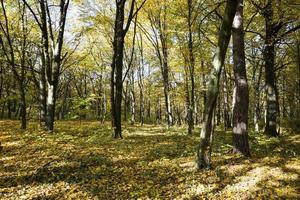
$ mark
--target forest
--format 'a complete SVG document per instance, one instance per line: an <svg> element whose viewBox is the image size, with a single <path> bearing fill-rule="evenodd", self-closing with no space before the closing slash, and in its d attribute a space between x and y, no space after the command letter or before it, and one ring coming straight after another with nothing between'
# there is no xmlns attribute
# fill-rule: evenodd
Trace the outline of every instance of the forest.
<svg viewBox="0 0 300 200"><path fill-rule="evenodd" d="M0 199L246 199L300 199L300 0L0 0Z"/></svg>

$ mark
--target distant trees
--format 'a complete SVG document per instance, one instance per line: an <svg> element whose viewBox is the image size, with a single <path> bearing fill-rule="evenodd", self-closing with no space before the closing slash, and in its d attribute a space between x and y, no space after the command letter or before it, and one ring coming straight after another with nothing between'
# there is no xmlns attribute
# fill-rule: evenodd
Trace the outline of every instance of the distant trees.
<svg viewBox="0 0 300 200"><path fill-rule="evenodd" d="M253 33L258 34L264 41L264 49L263 54L265 74L265 78L266 102L266 109L265 126L264 133L270 136L278 136L279 134L277 128L280 126L279 119L280 108L279 103L279 92L277 87L276 68L276 46L284 37L300 28L300 24L292 24L297 21L294 15L288 16L283 6L283 2L279 1L276 4L273 0L269 0L265 3L251 1L252 3L260 13L263 17L265 26L265 34L261 34L254 31ZM276 9L277 15L274 15L274 9Z"/></svg>
<svg viewBox="0 0 300 200"><path fill-rule="evenodd" d="M28 39L28 35L30 31L28 20L26 14L26 10L25 6L18 1L12 4L5 2L1 0L1 12L2 14L0 22L0 45L6 61L10 67L7 71L12 71L14 78L17 83L18 87L21 105L20 107L21 125L21 129L26 129L27 122L26 117L26 92L27 70L26 71L27 64L29 43ZM19 14L15 19L17 23L14 23L10 15L17 14L12 12L7 12L7 8L12 6L18 7L16 12L19 12ZM7 106L10 110L10 101Z"/></svg>
<svg viewBox="0 0 300 200"><path fill-rule="evenodd" d="M106 120L111 120L114 138L122 138L122 120L134 125L147 123L166 124L169 128L174 125L185 126L188 134L192 134L195 127L202 127L197 160L198 168L210 168L211 160L212 142L214 127L218 126L227 133L232 130L232 148L230 152L250 156L248 134L252 128L258 133L263 129L267 136L278 136L280 132L280 119L284 122L297 119L300 114L300 80L299 13L295 6L284 1L234 0L223 2L218 1L182 0L169 1L145 0L117 0L112 3L108 0L78 1L62 0L56 1L32 0L0 1L0 119L21 119L21 129L26 129L28 119L39 117L41 128L51 131L54 129L54 121L60 119L98 119L102 126ZM233 53L225 55L228 47ZM212 63L210 60L213 50L215 50ZM232 46L228 44L232 33Z"/></svg>
<svg viewBox="0 0 300 200"><path fill-rule="evenodd" d="M171 101L170 94L170 72L169 59L170 37L168 25L168 11L169 5L167 1L163 0L160 6L151 8L145 12L147 12L147 16L150 22L151 33L144 29L144 32L148 38L155 49L155 52L158 59L162 77L163 83L164 100L165 106L165 114L168 127L173 126L173 121Z"/></svg>

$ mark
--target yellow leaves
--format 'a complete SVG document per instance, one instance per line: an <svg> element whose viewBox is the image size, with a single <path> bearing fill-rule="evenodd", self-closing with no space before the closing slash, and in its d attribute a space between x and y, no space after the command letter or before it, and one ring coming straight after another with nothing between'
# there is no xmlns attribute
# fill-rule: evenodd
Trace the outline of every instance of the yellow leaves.
<svg viewBox="0 0 300 200"><path fill-rule="evenodd" d="M274 197L296 199L299 195L297 188L300 170L298 157L286 157L284 151L288 149L297 151L289 140L298 138L286 133L286 144L279 139L271 139L264 142L262 138L257 138L251 149L258 149L264 153L264 158L259 157L254 153L251 159L245 159L226 153L226 147L213 155L213 170L195 171L194 152L198 137L188 137L182 134L184 128L175 127L167 131L163 127L148 125L143 127L137 126L124 126L128 132L123 140L112 140L109 122L100 127L99 122L83 121L81 125L76 121L58 121L56 125L56 131L51 134L36 130L37 122L29 123L29 129L26 133L18 131L15 121L0 121L0 138L4 148L0 158L0 199L60 198L65 199L189 199L193 198L222 199L249 199ZM231 133L217 132L215 141L218 146L225 146L229 141ZM274 154L265 150L273 145L279 148Z"/></svg>

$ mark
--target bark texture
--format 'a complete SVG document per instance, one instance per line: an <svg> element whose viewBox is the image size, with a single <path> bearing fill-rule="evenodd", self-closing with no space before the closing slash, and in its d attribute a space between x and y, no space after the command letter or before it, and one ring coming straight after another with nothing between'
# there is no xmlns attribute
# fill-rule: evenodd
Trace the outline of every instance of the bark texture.
<svg viewBox="0 0 300 200"><path fill-rule="evenodd" d="M265 23L265 28L266 32L265 39L264 60L265 62L265 71L266 93L266 112L265 127L264 134L271 136L278 136L279 134L277 131L277 126L278 120L277 122L278 112L278 100L276 92L277 88L276 89L275 76L275 39L281 24L273 23L273 15L272 0L268 0L267 4L264 11Z"/></svg>
<svg viewBox="0 0 300 200"><path fill-rule="evenodd" d="M249 99L248 84L247 80L245 59L244 42L243 19L243 0L240 0L237 8L233 23L232 33L233 45L234 77L233 107L233 130L232 134L233 138L233 153L239 153L245 156L250 156L250 152L248 138L248 115Z"/></svg>
<svg viewBox="0 0 300 200"><path fill-rule="evenodd" d="M208 84L207 97L207 101L205 107L205 114L201 132L200 139L199 147L197 151L197 168L200 169L206 168L210 168L211 164L211 160L212 142L214 128L213 123L213 117L219 90L219 82L220 76L224 63L225 57L231 34L231 30L233 19L235 15L236 9L239 0L231 0L227 2L222 23L220 31L218 38L218 43L215 54L213 58L213 68L210 75L210 79Z"/></svg>

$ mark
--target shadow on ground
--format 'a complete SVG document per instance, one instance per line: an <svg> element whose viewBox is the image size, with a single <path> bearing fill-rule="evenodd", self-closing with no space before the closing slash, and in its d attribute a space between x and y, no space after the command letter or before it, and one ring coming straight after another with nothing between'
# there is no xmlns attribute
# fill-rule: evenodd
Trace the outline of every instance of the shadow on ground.
<svg viewBox="0 0 300 200"><path fill-rule="evenodd" d="M248 159L226 153L231 147L231 132L216 131L215 137L213 159L213 169L197 172L194 168L195 150L199 139L197 134L190 136L185 134L185 127L178 127L167 130L166 128L147 125L143 127L137 126L124 126L124 140L112 140L109 124L101 125L97 122L84 122L80 124L75 121L58 122L54 133L49 133L38 131L36 123L30 123L29 129L23 132L18 130L18 122L12 121L0 121L0 139L4 148L0 156L0 199L7 199L101 199L203 199L251 199L256 198L267 199L271 198L292 199L299 199L299 175L300 171L299 152L299 145L300 139L299 134L285 133L278 138L268 138L259 134L250 134L252 157Z"/></svg>

